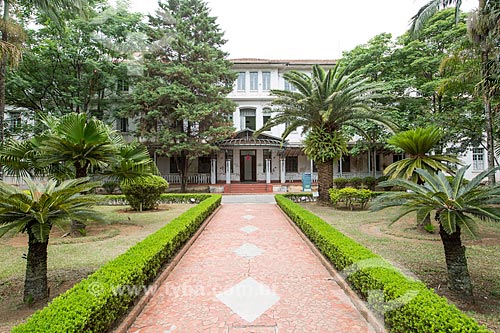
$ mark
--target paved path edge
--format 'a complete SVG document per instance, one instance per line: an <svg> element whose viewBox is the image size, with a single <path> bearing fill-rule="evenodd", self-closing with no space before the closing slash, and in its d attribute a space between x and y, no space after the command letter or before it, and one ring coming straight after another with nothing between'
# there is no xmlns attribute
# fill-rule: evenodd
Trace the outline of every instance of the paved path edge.
<svg viewBox="0 0 500 333"><path fill-rule="evenodd" d="M275 204L295 231L305 242L336 282L343 290L366 321L374 328L377 333L385 333L387 331L384 325L373 313L367 306L365 301L362 300L356 292L354 292L350 286L338 272L331 262L327 259L315 245L289 217L281 208L278 204Z"/></svg>
<svg viewBox="0 0 500 333"><path fill-rule="evenodd" d="M117 327L111 329L111 332L116 333L126 333L147 304L161 285L187 252L216 214L220 210L221 206L220 204L202 224L195 233L183 246L169 263L165 266L160 274L155 279L152 284L148 289L148 291L141 296L135 302L127 313L123 315L121 320Z"/></svg>

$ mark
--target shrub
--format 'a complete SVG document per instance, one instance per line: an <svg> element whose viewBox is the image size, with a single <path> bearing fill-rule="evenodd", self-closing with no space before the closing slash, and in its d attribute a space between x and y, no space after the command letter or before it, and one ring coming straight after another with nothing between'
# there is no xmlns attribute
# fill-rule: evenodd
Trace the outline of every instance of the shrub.
<svg viewBox="0 0 500 333"><path fill-rule="evenodd" d="M347 186L348 182L349 182L348 179L340 177L338 178L333 179L334 184L337 189L341 189Z"/></svg>
<svg viewBox="0 0 500 333"><path fill-rule="evenodd" d="M381 176L376 179L376 186L379 186L379 184L385 181L387 181L389 177L387 176ZM384 190L389 190L387 191L391 190L391 187L383 187Z"/></svg>
<svg viewBox="0 0 500 333"><path fill-rule="evenodd" d="M115 181L107 181L102 184L102 188L103 188L106 194L113 194L114 190L120 185L119 182Z"/></svg>
<svg viewBox="0 0 500 333"><path fill-rule="evenodd" d="M220 205L222 195L209 195L207 199L182 214L160 229L132 247L115 259L107 263L94 273L63 294L54 299L50 304L30 317L27 322L19 325L11 331L15 333L52 333L109 332L115 321L121 317L133 303L134 299L140 295L139 291L154 279L161 270L162 266L169 261L186 242L198 229L206 218Z"/></svg>
<svg viewBox="0 0 500 333"><path fill-rule="evenodd" d="M362 178L358 177L353 177L348 180L350 186L354 188L359 189L361 186L362 182Z"/></svg>
<svg viewBox="0 0 500 333"><path fill-rule="evenodd" d="M330 189L329 192L330 198L332 202L337 207L339 202L344 202L346 207L348 207L352 210L356 205L359 205L361 209L365 208L367 203L374 197L377 195L377 194L367 189L357 189L348 187L341 189Z"/></svg>
<svg viewBox="0 0 500 333"><path fill-rule="evenodd" d="M169 185L167 181L160 176L150 175L151 176L144 177L131 181L121 183L121 188L129 204L133 209L138 211L156 209L158 206L161 194L167 190Z"/></svg>
<svg viewBox="0 0 500 333"><path fill-rule="evenodd" d="M373 191L375 190L375 187L377 183L377 179L375 177L367 176L369 177L364 177L362 180L362 184L367 188Z"/></svg>
<svg viewBox="0 0 500 333"><path fill-rule="evenodd" d="M448 302L445 298L439 296L420 282L410 279L389 263L363 246L338 231L313 213L287 199L285 195L276 195L276 201L281 208L338 270L343 272L353 288L359 292L377 310L382 312L385 323L390 332L443 333L447 332L464 333L468 332L485 333L489 331Z"/></svg>

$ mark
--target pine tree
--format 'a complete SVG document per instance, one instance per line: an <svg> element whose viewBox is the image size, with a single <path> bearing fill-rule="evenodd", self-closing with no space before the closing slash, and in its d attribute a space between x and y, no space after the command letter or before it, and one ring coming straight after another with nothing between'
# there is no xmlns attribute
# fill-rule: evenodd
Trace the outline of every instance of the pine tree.
<svg viewBox="0 0 500 333"><path fill-rule="evenodd" d="M225 97L231 91L236 76L231 70L232 65L226 58L228 54L220 49L224 44L223 34L216 23L216 17L211 17L208 6L201 0L169 0L158 3L160 8L154 17L149 16L151 45L148 53L144 54L145 74L137 82L129 115L139 119L138 128L138 135L146 139L149 145L158 152L175 159L182 182L181 190L185 192L190 163L200 156L209 154L216 150L215 142L228 137L234 130L230 117L236 106Z"/></svg>

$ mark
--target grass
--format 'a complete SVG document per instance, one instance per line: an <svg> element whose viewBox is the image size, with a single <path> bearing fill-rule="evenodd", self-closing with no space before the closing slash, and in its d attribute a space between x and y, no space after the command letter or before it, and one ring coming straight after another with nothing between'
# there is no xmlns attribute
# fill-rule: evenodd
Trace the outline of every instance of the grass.
<svg viewBox="0 0 500 333"><path fill-rule="evenodd" d="M75 284L96 270L105 263L117 257L139 241L143 239L185 211L193 206L188 204L169 204L160 206L160 210L138 213L129 210L124 206L101 206L97 208L104 216L105 223L88 223L88 235L80 238L60 237L69 230L53 229L49 240L48 255L48 274L51 297L54 297L70 288ZM0 273L0 324L0 332L9 332L11 328L46 304L37 304L30 306L22 305L23 284L26 261L23 257L27 251L27 236L20 234L7 236L0 239L0 259L2 263Z"/></svg>
<svg viewBox="0 0 500 333"><path fill-rule="evenodd" d="M58 270L87 269L95 269L124 252L133 245L161 227L166 223L191 207L190 205L180 204L161 205L161 210L139 213L127 210L124 206L98 206L99 211L104 214L106 223L89 223L87 227L92 234L81 238L60 238L66 232L54 229L49 240L48 257L48 271ZM27 250L27 239L25 235L15 235L10 238L1 238L0 243L0 259L2 266L0 273L0 280L7 278L20 277L24 275L26 261L23 257Z"/></svg>
<svg viewBox="0 0 500 333"><path fill-rule="evenodd" d="M438 233L430 234L416 227L416 222L414 216L408 216L390 226L390 222L399 214L397 208L372 213L368 211L352 211L320 206L315 203L304 203L303 206L322 218L343 233L390 261L408 274L417 277L438 293L450 299L463 310L494 331L500 332L500 268L498 258L500 251L500 224L490 223L484 223L480 226L477 239L466 235L464 239L469 269L474 286L475 302L463 302L454 295L448 292L446 285L446 268L443 249Z"/></svg>

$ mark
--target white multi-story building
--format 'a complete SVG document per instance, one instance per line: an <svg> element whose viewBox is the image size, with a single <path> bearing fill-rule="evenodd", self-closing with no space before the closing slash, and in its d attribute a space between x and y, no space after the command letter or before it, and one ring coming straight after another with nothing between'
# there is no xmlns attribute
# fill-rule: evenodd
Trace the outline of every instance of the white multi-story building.
<svg viewBox="0 0 500 333"><path fill-rule="evenodd" d="M304 173L311 173L313 182L317 177L315 167L302 151L302 132L292 132L282 143L281 136L285 129L285 125L276 126L254 138L254 131L261 128L272 116L271 105L273 98L270 93L271 89L292 90L296 89L284 79L283 74L291 70L295 70L310 73L313 65L317 64L325 68L333 67L336 60L278 60L256 59L233 59L233 70L239 74L233 90L228 96L237 106L233 116L233 121L236 131L233 137L219 143L220 150L212 156L201 157L191 167L190 183L236 183L253 182L286 184L296 181L300 181ZM382 169L401 156L372 152L369 159L367 153L356 156L346 156L341 163L334 165L335 176L347 177L381 176ZM158 157L157 162L161 173L172 183L180 182L175 170L175 163L166 157Z"/></svg>

